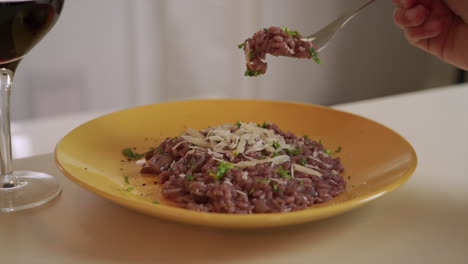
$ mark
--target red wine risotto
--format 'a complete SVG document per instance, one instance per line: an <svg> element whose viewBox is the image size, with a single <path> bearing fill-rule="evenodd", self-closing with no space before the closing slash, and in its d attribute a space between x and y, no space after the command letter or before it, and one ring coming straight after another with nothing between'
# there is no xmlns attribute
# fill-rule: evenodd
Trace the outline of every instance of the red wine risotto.
<svg viewBox="0 0 468 264"><path fill-rule="evenodd" d="M242 43L238 45L239 48L244 50L246 63L246 67L245 76L257 76L265 73L267 69L267 64L265 60L267 52L268 53L274 56L286 56L288 57L313 59L317 63L321 63L320 59L318 58L317 47L315 47L311 39L304 38L298 31L288 29L287 27L272 27L262 29L255 33L252 37L247 39Z"/></svg>
<svg viewBox="0 0 468 264"><path fill-rule="evenodd" d="M301 210L316 204L325 202L345 191L346 181L340 175L344 170L338 157L333 157L342 149L331 150L325 149L321 143L313 140L307 136L297 137L292 132L283 132L276 124L270 123L257 124L250 122L238 122L234 124L225 124L199 130L189 129L180 136L166 139L158 146L145 154L144 165L140 172L158 175L163 197L181 207L197 211L240 214L283 212Z"/></svg>

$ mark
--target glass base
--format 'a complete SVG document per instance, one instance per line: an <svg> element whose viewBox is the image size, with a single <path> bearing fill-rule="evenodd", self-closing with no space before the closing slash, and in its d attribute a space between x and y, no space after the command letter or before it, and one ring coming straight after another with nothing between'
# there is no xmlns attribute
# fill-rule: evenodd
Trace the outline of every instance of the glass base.
<svg viewBox="0 0 468 264"><path fill-rule="evenodd" d="M5 212L11 212L23 210L36 207L46 203L57 197L61 190L61 187L55 177L41 172L27 171L15 171L12 175L5 177L0 183L0 213Z"/></svg>

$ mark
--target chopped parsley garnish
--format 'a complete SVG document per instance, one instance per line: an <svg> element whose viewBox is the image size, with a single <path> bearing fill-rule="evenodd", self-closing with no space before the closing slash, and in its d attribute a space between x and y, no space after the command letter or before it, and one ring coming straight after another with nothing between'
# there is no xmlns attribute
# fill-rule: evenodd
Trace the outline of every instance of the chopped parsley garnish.
<svg viewBox="0 0 468 264"><path fill-rule="evenodd" d="M233 168L235 166L231 163L227 162L220 162L217 167L216 172L213 172L209 174L214 177L214 178L218 180L222 178L228 170Z"/></svg>
<svg viewBox="0 0 468 264"><path fill-rule="evenodd" d="M254 52L253 51L249 51L249 57L251 60L254 56Z"/></svg>
<svg viewBox="0 0 468 264"><path fill-rule="evenodd" d="M340 152L342 148L341 147L340 145L338 148L334 150L326 149L325 152L329 155L333 155Z"/></svg>
<svg viewBox="0 0 468 264"><path fill-rule="evenodd" d="M282 29L284 31L288 34L292 36L299 35L299 32L296 30L292 30L287 27L288 26L283 26Z"/></svg>
<svg viewBox="0 0 468 264"><path fill-rule="evenodd" d="M137 160L141 159L145 154L143 153L139 153L135 152L130 148L126 148L122 150L122 154L130 159Z"/></svg>
<svg viewBox="0 0 468 264"><path fill-rule="evenodd" d="M263 183L267 183L271 180L269 179L255 179L256 182Z"/></svg>
<svg viewBox="0 0 468 264"><path fill-rule="evenodd" d="M159 147L157 148L156 149L157 153L162 154L164 152L162 148L163 147Z"/></svg>
<svg viewBox="0 0 468 264"><path fill-rule="evenodd" d="M130 186L125 189L126 191L130 192L135 188Z"/></svg>
<svg viewBox="0 0 468 264"><path fill-rule="evenodd" d="M190 181L194 180L194 177L192 175L188 175L187 174L186 179Z"/></svg>
<svg viewBox="0 0 468 264"><path fill-rule="evenodd" d="M314 47L310 47L310 51L312 58L317 64L321 64L321 61L319 57L318 58L318 53L316 49Z"/></svg>
<svg viewBox="0 0 468 264"><path fill-rule="evenodd" d="M275 184L272 186L273 190L273 191L277 192L281 192L281 190L279 189L277 184Z"/></svg>
<svg viewBox="0 0 468 264"><path fill-rule="evenodd" d="M236 124L237 128L240 128L241 126L241 122L240 121L236 121L235 126Z"/></svg>
<svg viewBox="0 0 468 264"><path fill-rule="evenodd" d="M238 44L238 48L240 49L244 48L245 44L245 42L244 42L240 44Z"/></svg>
<svg viewBox="0 0 468 264"><path fill-rule="evenodd" d="M317 142L322 145L323 143L321 139L320 138Z"/></svg>
<svg viewBox="0 0 468 264"><path fill-rule="evenodd" d="M298 155L302 150L301 148L297 148L295 149L289 151L289 152L294 155Z"/></svg>
<svg viewBox="0 0 468 264"><path fill-rule="evenodd" d="M247 69L244 74L245 76L254 77L261 75L263 74L260 72L248 69Z"/></svg>
<svg viewBox="0 0 468 264"><path fill-rule="evenodd" d="M267 126L267 125L266 121L264 121L261 126L261 128L266 128Z"/></svg>
<svg viewBox="0 0 468 264"><path fill-rule="evenodd" d="M304 136L302 136L306 139L309 139L309 135L308 134L304 134Z"/></svg>
<svg viewBox="0 0 468 264"><path fill-rule="evenodd" d="M292 176L290 175L290 171L285 169L281 166L280 166L274 171L277 173L282 177L285 178L291 178Z"/></svg>
<svg viewBox="0 0 468 264"><path fill-rule="evenodd" d="M273 140L272 146L276 149L280 147L280 144L278 142L274 141Z"/></svg>
<svg viewBox="0 0 468 264"><path fill-rule="evenodd" d="M273 152L275 153L270 154L270 158L271 157L273 158L278 156L281 154L277 152Z"/></svg>
<svg viewBox="0 0 468 264"><path fill-rule="evenodd" d="M129 184L129 177L127 176L125 176L125 183Z"/></svg>
<svg viewBox="0 0 468 264"><path fill-rule="evenodd" d="M156 200L151 203L155 204L160 204L160 202Z"/></svg>
<svg viewBox="0 0 468 264"><path fill-rule="evenodd" d="M300 163L303 167L304 166L307 164L307 161L303 156L300 161Z"/></svg>

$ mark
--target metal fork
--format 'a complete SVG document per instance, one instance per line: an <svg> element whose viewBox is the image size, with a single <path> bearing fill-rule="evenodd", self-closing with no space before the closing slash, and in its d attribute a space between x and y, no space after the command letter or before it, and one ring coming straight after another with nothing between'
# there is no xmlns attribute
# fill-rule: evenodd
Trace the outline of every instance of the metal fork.
<svg viewBox="0 0 468 264"><path fill-rule="evenodd" d="M320 30L311 35L304 38L312 40L314 44L319 48L316 49L320 52L329 42L340 29L349 21L362 10L376 0L367 0L360 4L358 8L354 8L348 11Z"/></svg>

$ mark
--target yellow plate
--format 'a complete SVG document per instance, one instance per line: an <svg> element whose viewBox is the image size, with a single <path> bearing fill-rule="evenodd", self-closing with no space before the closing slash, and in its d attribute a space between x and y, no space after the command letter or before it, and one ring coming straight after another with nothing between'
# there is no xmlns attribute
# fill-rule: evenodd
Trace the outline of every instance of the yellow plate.
<svg viewBox="0 0 468 264"><path fill-rule="evenodd" d="M416 168L417 158L414 149L403 137L383 125L359 116L325 107L296 103L272 101L224 99L225 100L200 100L178 101L137 107L109 114L88 122L78 127L65 136L57 145L55 151L56 163L66 176L83 187L125 207L154 216L190 224L222 227L245 228L283 226L321 219L342 213L362 205L393 190L406 181ZM139 165L128 161L121 154L122 149L133 146L137 152L143 152L156 145L167 137L175 137L188 128L201 129L207 127L237 120L261 123L266 120L277 124L284 130L289 130L300 136L306 134L315 139L321 139L327 148L343 147L340 156L345 169L343 175L348 182L346 192L326 203L300 211L283 213L240 215L213 213L204 213L178 208L164 202L160 197L159 186L154 184L156 177L138 174ZM156 200L161 202L155 205Z"/></svg>

